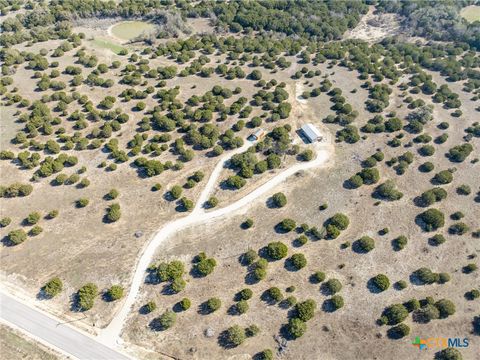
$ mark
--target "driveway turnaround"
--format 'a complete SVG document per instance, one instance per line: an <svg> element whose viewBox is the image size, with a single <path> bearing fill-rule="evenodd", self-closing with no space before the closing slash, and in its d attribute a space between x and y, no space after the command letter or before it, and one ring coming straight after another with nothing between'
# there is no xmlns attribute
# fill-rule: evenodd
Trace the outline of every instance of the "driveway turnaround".
<svg viewBox="0 0 480 360"><path fill-rule="evenodd" d="M63 353L77 359L86 360L127 360L131 358L100 343L93 338L67 325L63 324L54 318L24 304L0 291L0 321L4 321L19 328L45 344L50 346Z"/></svg>

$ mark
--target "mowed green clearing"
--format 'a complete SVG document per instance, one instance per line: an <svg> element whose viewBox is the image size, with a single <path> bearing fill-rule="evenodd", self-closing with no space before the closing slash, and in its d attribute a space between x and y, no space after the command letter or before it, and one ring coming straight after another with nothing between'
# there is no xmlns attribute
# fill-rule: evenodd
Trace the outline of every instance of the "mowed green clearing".
<svg viewBox="0 0 480 360"><path fill-rule="evenodd" d="M156 26L153 24L141 21L126 21L117 24L113 26L111 30L113 35L118 38L125 40L129 40L133 39L137 37L143 33L153 32L155 30Z"/></svg>
<svg viewBox="0 0 480 360"><path fill-rule="evenodd" d="M471 22L480 21L480 6L476 5L471 5L466 7L461 10L460 15L464 18L469 22Z"/></svg>
<svg viewBox="0 0 480 360"><path fill-rule="evenodd" d="M125 48L120 45L114 43L110 41L100 38L96 38L92 40L91 39L91 43L96 46L102 48L108 49L118 55L122 50L126 50Z"/></svg>

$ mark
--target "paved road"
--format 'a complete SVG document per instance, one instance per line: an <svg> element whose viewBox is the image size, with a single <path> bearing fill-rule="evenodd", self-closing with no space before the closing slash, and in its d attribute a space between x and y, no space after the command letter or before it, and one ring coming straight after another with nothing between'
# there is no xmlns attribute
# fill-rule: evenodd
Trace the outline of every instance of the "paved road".
<svg viewBox="0 0 480 360"><path fill-rule="evenodd" d="M70 355L75 358L83 360L128 360L130 358L98 342L94 339L64 324L59 326L59 321L22 303L0 291L0 319L1 319L25 331L34 337Z"/></svg>

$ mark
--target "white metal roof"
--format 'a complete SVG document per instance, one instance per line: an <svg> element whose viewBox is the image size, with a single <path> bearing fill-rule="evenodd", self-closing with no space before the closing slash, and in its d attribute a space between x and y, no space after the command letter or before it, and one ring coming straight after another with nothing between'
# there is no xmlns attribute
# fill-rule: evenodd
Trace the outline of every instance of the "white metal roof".
<svg viewBox="0 0 480 360"><path fill-rule="evenodd" d="M309 123L308 124L304 124L301 129L310 141L312 141L316 140L321 137L321 133L319 131L313 124Z"/></svg>
<svg viewBox="0 0 480 360"><path fill-rule="evenodd" d="M255 131L253 135L258 137L262 135L265 131L261 128L259 128L259 129Z"/></svg>

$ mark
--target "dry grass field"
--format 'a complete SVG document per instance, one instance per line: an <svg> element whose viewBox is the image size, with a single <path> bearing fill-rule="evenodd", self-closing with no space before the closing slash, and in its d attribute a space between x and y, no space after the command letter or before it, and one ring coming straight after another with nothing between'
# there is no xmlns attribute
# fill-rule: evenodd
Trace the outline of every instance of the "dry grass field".
<svg viewBox="0 0 480 360"><path fill-rule="evenodd" d="M0 349L3 358L14 360L58 360L63 358L53 353L51 350L40 344L30 339L28 339L22 334L3 324L0 324Z"/></svg>
<svg viewBox="0 0 480 360"><path fill-rule="evenodd" d="M137 264L146 247L171 222L199 214L194 208L219 160L236 150L259 126L268 133L266 142L252 142L256 159L266 161L273 152L280 164L259 172L254 164L223 168L210 195L219 201L214 211L240 200L300 161L304 150L316 148L305 143L298 130L303 124L312 123L322 132L324 145L334 149L323 167L304 169L233 213L182 229L156 247L155 261L145 273L143 284L121 332L121 347L138 359L266 359L259 352L271 348L274 359L379 359L438 359L438 347L421 351L411 343L417 337L469 338L470 346L459 350L465 360L475 359L480 352L479 336L474 330L473 318L480 315L480 298L471 295L479 291L480 214L479 55L475 49L438 42L413 44L412 37L379 41L402 32L398 15L374 12L373 5L357 25L343 34L342 41L291 45L296 42L271 31L266 41L259 32L237 32L227 38L205 18L188 19L192 33L146 43L122 41L109 31L119 18L75 21L73 30L86 36L74 40L81 44L58 55L55 49L65 45L63 40L14 44L8 52L27 58L2 68L0 116L1 185L0 218L7 225L0 227L1 283L9 291L97 336L125 307ZM55 355L3 325L0 329L0 353L7 359L57 359ZM415 299L421 302L400 323L409 326L403 336L396 337L383 314L386 307ZM42 162L28 169L20 164L23 150L48 161L63 153L79 161L41 177ZM306 330L295 339L288 321L300 316L297 304L311 298L316 304L315 314L305 321ZM179 276L161 282L162 266L174 260L184 263L184 289L171 291ZM93 307L80 312L77 290L89 282L99 286ZM442 224L432 232L419 216L430 207L442 211ZM225 340L227 328L258 326L235 346ZM371 167L379 176L372 184L355 185L352 176ZM63 290L48 300L42 287L55 276L63 281ZM13 183L30 184L34 190L27 196L8 196L6 188ZM197 262L204 256L216 260L213 272L200 277ZM286 245L287 255L275 260L266 248L272 241ZM238 313L239 291L248 288L253 293L243 314ZM444 298L454 303L454 311L447 316L431 305ZM414 271L428 267L438 279L424 285ZM342 231L330 228L334 214L343 214L350 220ZM445 195L425 205L419 198L433 187ZM381 184L391 184L403 194L396 198L380 195ZM389 286L383 291L371 284L379 273L388 277ZM471 147L467 155L458 162L450 154L460 145ZM66 69L80 67L83 79L75 86ZM106 215L111 204L119 203L122 216L113 220ZM41 101L49 113L24 120ZM144 163L160 162L163 170L151 177ZM238 173L245 185L236 190L225 181ZM107 292L115 284L123 288L120 298L113 302ZM220 309L209 313L205 303L211 298L221 299ZM233 79L221 73L222 64L244 74ZM79 178L72 184L56 184L59 173ZM342 284L334 298L326 283L335 278ZM287 200L285 206L274 206L273 194L283 193ZM26 239L15 244L12 229L28 232ZM453 179L440 184L433 176L445 170ZM171 324L159 326L163 313L175 312ZM371 237L375 244L369 251L361 248L362 237ZM211 145L209 135L200 134L211 125L218 134ZM245 264L246 252L255 253L260 263ZM427 308L436 313L428 322L419 318ZM287 232L279 224L286 218L295 222ZM253 273L264 264L264 279L255 279ZM384 124L396 119L400 125L390 132ZM282 299L275 300L267 294L274 286ZM213 87L227 89L224 96L213 96ZM111 86L94 85L98 77L112 82ZM44 70L33 69L42 59L49 63ZM395 245L400 236L408 240L401 250ZM181 186L181 196L173 198L173 186ZM445 243L434 244L433 235L445 237ZM288 105L288 115L280 116L280 105ZM192 303L187 310L179 306L183 298ZM49 80L47 89L40 89L40 78ZM314 273L323 271L325 279L315 281ZM114 200L107 197L112 188L119 191ZM274 129L289 136L278 141ZM40 215L35 224L28 219L37 211ZM128 114L128 121L120 123L118 114ZM175 66L175 76L161 77ZM54 91L56 81L65 83L65 87ZM332 306L339 294L341 303L336 310ZM147 303L155 302L155 310L147 311ZM277 48L268 48L269 41L278 41ZM56 154L47 147L59 144ZM44 230L34 236L34 225ZM248 121L262 119L258 127ZM46 119L53 124L34 125ZM368 131L377 124L383 130ZM301 257L304 266L294 264ZM239 113L249 107L245 117ZM56 209L58 216L47 215Z"/></svg>

